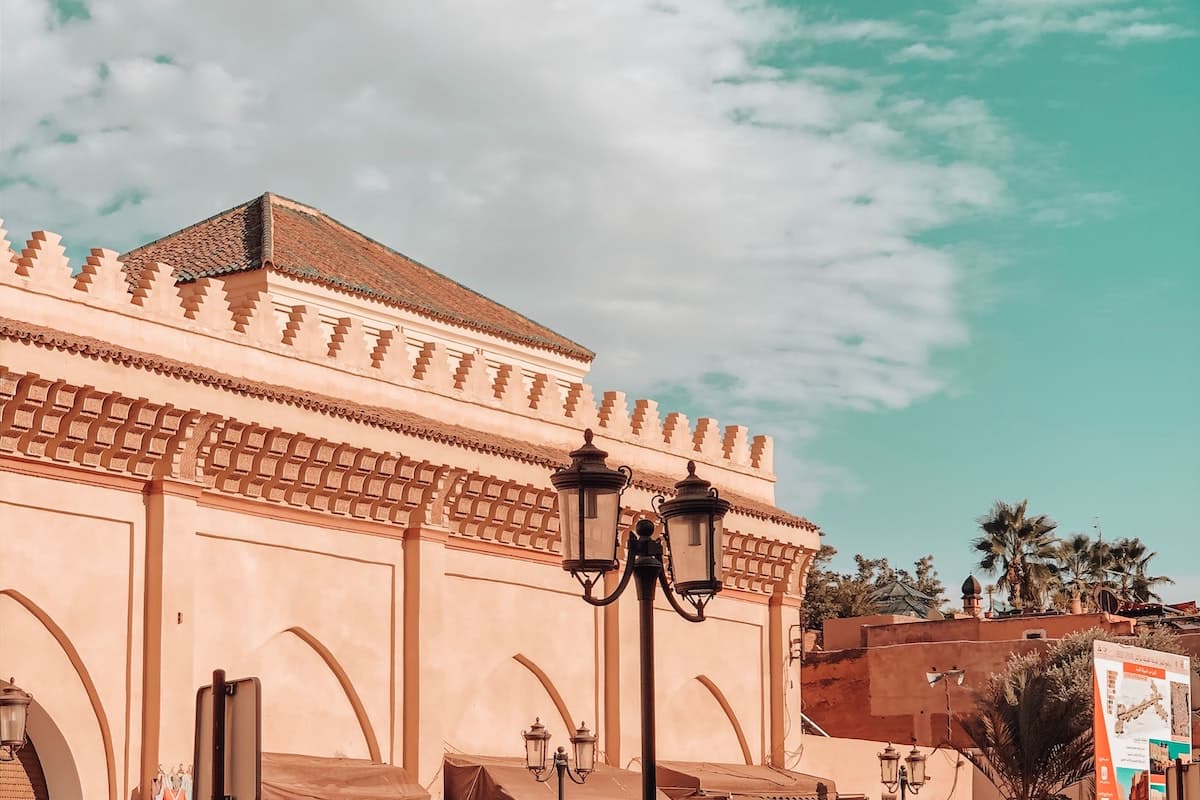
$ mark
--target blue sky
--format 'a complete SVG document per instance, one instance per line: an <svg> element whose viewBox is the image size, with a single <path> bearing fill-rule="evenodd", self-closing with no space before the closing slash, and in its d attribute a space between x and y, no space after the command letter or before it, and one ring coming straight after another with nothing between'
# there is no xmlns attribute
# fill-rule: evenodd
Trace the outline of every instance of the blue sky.
<svg viewBox="0 0 1200 800"><path fill-rule="evenodd" d="M63 233L76 256L94 245L125 249L269 190L312 204L596 350L595 386L658 397L663 406L775 434L780 504L821 524L845 561L856 551L904 562L931 552L951 587L966 574L975 520L996 498L1028 500L1067 531L1090 530L1098 516L1106 537L1138 535L1161 553L1160 568L1181 580L1168 599L1200 596L1200 567L1188 548L1200 472L1199 386L1200 96L1200 8L1185 0L965 0L936 3L617 2L598 4L487 3L456 0L433 4L293 4L285 17L259 4L160 2L0 0L0 214L17 245L36 227Z"/></svg>

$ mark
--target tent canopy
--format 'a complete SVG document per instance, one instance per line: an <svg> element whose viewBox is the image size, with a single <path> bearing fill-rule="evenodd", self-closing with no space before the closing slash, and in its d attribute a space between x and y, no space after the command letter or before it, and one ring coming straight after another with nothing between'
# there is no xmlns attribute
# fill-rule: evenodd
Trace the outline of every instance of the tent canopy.
<svg viewBox="0 0 1200 800"><path fill-rule="evenodd" d="M262 800L385 800L429 800L430 795L401 768L358 759L326 758L293 754L264 753L261 757Z"/></svg>
<svg viewBox="0 0 1200 800"><path fill-rule="evenodd" d="M444 762L445 800L553 800L557 795L557 780L552 774L549 781L540 784L527 769L522 759L457 754L447 755ZM641 774L598 764L583 785L571 785L568 791L571 800L641 800ZM671 800L660 790L657 795L659 800Z"/></svg>
<svg viewBox="0 0 1200 800"><path fill-rule="evenodd" d="M674 800L700 794L715 797L744 798L755 800L831 800L837 797L835 784L830 780L763 765L727 764L703 762L658 761L657 772L659 788Z"/></svg>

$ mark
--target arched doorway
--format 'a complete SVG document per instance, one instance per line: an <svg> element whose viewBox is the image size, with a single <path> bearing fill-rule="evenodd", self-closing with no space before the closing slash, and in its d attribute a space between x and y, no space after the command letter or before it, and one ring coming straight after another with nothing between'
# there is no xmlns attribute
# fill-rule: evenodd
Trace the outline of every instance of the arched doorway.
<svg viewBox="0 0 1200 800"><path fill-rule="evenodd" d="M10 761L0 760L0 799L5 800L49 800L49 796L44 772L35 748L31 741L27 738L24 746L15 754L15 758Z"/></svg>

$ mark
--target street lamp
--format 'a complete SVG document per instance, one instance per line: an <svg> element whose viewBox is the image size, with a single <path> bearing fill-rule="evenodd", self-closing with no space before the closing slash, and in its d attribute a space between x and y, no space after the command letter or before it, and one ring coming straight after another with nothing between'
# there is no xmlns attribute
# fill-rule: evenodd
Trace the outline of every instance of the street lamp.
<svg viewBox="0 0 1200 800"><path fill-rule="evenodd" d="M950 690L951 680L958 686L963 686L966 672L956 666L949 670L939 672L934 668L926 673L926 680L931 688L941 681L945 688L947 726L946 743L951 743L953 738L952 726L953 720L953 712L951 702Z"/></svg>
<svg viewBox="0 0 1200 800"><path fill-rule="evenodd" d="M633 475L628 467L609 469L605 461L607 454L592 443L594 433L588 428L583 446L570 453L571 465L552 474L551 481L558 493L564 568L580 582L584 590L583 599L594 606L605 606L617 600L634 577L639 608L643 800L656 800L653 619L656 585L661 587L671 607L688 622L703 622L705 607L722 587L722 521L730 506L708 482L696 476L694 462L688 461L688 476L676 484L675 497L669 500L658 494L651 503L663 526L662 537L654 538L655 526L651 520L641 518L627 539L627 556L624 570L614 591L606 597L595 597L592 590L605 574L618 567L616 556L619 539L620 497ZM676 594L695 611L686 611ZM669 558L669 570L663 565Z"/></svg>
<svg viewBox="0 0 1200 800"><path fill-rule="evenodd" d="M878 754L881 772L881 782L892 795L899 789L901 800L904 800L907 791L911 790L914 795L918 794L920 789L926 783L926 757L915 746L905 758L905 764L900 764L901 758L900 753L889 743L883 752Z"/></svg>
<svg viewBox="0 0 1200 800"><path fill-rule="evenodd" d="M574 783L583 784L594 767L595 742L596 738L583 723L570 738L575 755L575 769L570 769L566 749L560 745L553 755L551 766L557 774L558 782L558 800L564 800L564 775L568 776ZM528 731L521 732L526 745L526 766L538 782L547 782L549 775L546 758L550 734L536 717L535 722Z"/></svg>
<svg viewBox="0 0 1200 800"><path fill-rule="evenodd" d="M9 684L0 688L0 761L13 761L15 754L25 744L27 712L33 696L14 685L11 677Z"/></svg>

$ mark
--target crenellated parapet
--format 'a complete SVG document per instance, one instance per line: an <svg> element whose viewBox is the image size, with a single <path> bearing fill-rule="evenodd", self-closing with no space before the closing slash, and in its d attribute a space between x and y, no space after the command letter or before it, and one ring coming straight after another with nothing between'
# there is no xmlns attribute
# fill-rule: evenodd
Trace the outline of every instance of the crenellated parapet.
<svg viewBox="0 0 1200 800"><path fill-rule="evenodd" d="M680 412L661 412L654 400L628 398L620 391L598 392L550 356L472 331L434 323L379 301L312 286L295 277L263 271L175 282L186 266L147 261L131 283L115 251L93 248L78 271L72 271L59 235L37 230L18 254L6 238L0 220L0 315L236 374L253 375L268 382L312 387L372 405L392 405L418 393L426 398L414 406L429 415L437 398L439 414L482 431L511 425L517 435L535 437L546 431L562 431L543 441L560 445L577 437L576 431L592 426L605 439L628 444L627 451L690 458L746 477L739 490L771 500L773 476L772 439L704 417L691 421Z"/></svg>
<svg viewBox="0 0 1200 800"><path fill-rule="evenodd" d="M215 495L235 497L357 521L404 527L432 522L448 529L453 537L543 553L559 553L557 501L553 488L347 443L110 392L0 367L0 456L67 466L138 479L172 478L196 485ZM769 515L753 503L734 497L725 538L726 586L763 594L792 590L806 547L745 531L749 528L777 525L813 533L815 528L800 518L771 522ZM671 491L669 486L643 478L636 482L622 516L622 528L629 529L637 518L651 515L650 494Z"/></svg>

